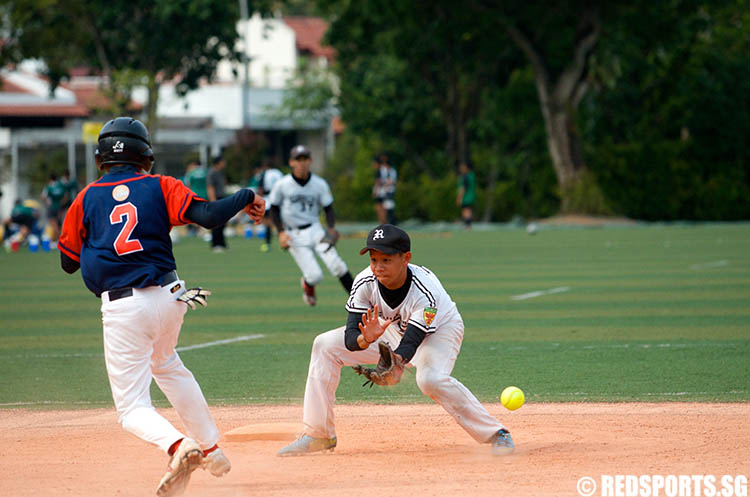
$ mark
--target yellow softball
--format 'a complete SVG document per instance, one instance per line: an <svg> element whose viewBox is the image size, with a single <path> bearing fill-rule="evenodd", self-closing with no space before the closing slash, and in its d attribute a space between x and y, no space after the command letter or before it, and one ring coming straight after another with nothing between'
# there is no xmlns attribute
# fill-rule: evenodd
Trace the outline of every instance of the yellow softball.
<svg viewBox="0 0 750 497"><path fill-rule="evenodd" d="M501 402L503 406L510 410L515 410L519 408L524 404L525 400L525 396L523 392L520 388L513 386L509 386L502 391L501 398Z"/></svg>

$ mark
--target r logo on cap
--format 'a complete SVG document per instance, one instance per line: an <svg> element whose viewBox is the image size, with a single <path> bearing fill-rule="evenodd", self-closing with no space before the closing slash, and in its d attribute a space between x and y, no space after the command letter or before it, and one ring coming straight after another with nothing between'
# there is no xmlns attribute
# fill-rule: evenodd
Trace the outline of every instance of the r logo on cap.
<svg viewBox="0 0 750 497"><path fill-rule="evenodd" d="M411 248L410 239L407 233L401 229L391 224L383 224L376 227L369 232L366 246L360 251L360 255L364 255L368 250L376 250L388 254L393 254L410 252Z"/></svg>

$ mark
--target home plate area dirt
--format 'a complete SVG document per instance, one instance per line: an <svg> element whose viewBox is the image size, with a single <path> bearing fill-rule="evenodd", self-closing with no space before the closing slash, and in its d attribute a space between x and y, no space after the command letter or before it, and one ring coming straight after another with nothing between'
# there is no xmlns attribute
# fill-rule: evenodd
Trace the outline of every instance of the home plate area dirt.
<svg viewBox="0 0 750 497"><path fill-rule="evenodd" d="M717 478L750 474L750 404L663 403L576 404L528 404L513 413L494 403L485 406L510 429L517 447L513 455L493 458L488 445L477 444L438 405L341 405L336 407L338 447L331 453L279 459L275 452L289 442L274 438L292 438L294 427L301 428L302 406L268 406L218 407L211 409L222 433L241 432L254 426L280 433L263 440L227 436L219 443L234 465L230 473L219 479L200 469L194 473L184 496L347 496L577 496L579 479L589 477L601 485L603 475L713 475ZM153 496L167 464L167 455L124 431L117 423L114 409L68 411L0 410L1 495L12 497L115 496ZM181 426L172 408L159 410L177 426ZM599 486L592 495L605 495Z"/></svg>

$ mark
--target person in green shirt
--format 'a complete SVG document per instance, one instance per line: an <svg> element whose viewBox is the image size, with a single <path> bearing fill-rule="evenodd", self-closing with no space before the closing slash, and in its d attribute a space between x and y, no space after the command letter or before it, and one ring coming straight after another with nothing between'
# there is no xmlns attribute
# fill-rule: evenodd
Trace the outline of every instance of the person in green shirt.
<svg viewBox="0 0 750 497"><path fill-rule="evenodd" d="M66 192L60 207L60 214L59 218L61 222L63 222L68 209L78 193L78 184L75 178L71 178L69 170L65 170L62 174L60 181Z"/></svg>
<svg viewBox="0 0 750 497"><path fill-rule="evenodd" d="M193 161L188 165L184 179L184 183L197 195L203 199L208 199L207 186L206 187L207 168L203 166L197 161Z"/></svg>
<svg viewBox="0 0 750 497"><path fill-rule="evenodd" d="M457 204L461 209L461 216L466 229L470 231L473 218L473 208L476 201L476 178L471 166L468 163L464 162L459 165L459 171L460 175L458 181Z"/></svg>
<svg viewBox="0 0 750 497"><path fill-rule="evenodd" d="M23 202L19 199L17 199L9 217L3 221L3 234L8 247L13 243L17 247L12 250L17 250L19 245L24 242L31 233L39 216L37 210L32 206L34 203L38 205L36 201L30 200ZM13 228L16 228L14 232Z"/></svg>
<svg viewBox="0 0 750 497"><path fill-rule="evenodd" d="M50 240L56 241L60 233L60 219L62 202L66 195L66 191L64 185L58 178L57 173L50 173L48 183L42 193L42 199L47 208L47 220L50 232Z"/></svg>
<svg viewBox="0 0 750 497"><path fill-rule="evenodd" d="M185 174L182 179L183 183L201 198L207 200L208 196L206 183L207 173L207 168L201 165L198 160L192 160L187 166ZM192 223L187 226L187 231L191 236L195 236L201 233L205 229L197 225Z"/></svg>

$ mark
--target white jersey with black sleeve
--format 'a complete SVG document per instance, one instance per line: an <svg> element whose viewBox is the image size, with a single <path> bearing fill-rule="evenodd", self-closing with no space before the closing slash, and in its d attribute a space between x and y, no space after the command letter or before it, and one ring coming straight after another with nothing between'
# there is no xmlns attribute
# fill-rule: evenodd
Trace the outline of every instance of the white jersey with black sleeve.
<svg viewBox="0 0 750 497"><path fill-rule="evenodd" d="M379 310L380 317L386 319L392 319L402 335L410 323L427 334L438 332L445 323L461 323L461 317L455 304L438 279L430 270L422 266L410 264L408 266L412 274L411 286L404 300L395 308L390 308L380 293L377 280L369 266L356 276L351 292L346 304L346 311L357 313L363 313L377 305Z"/></svg>
<svg viewBox="0 0 750 497"><path fill-rule="evenodd" d="M323 178L311 173L310 178L302 185L289 173L276 182L269 197L270 204L279 206L281 220L287 229L292 229L318 223L320 208L325 208L333 203L333 198L328 184Z"/></svg>

